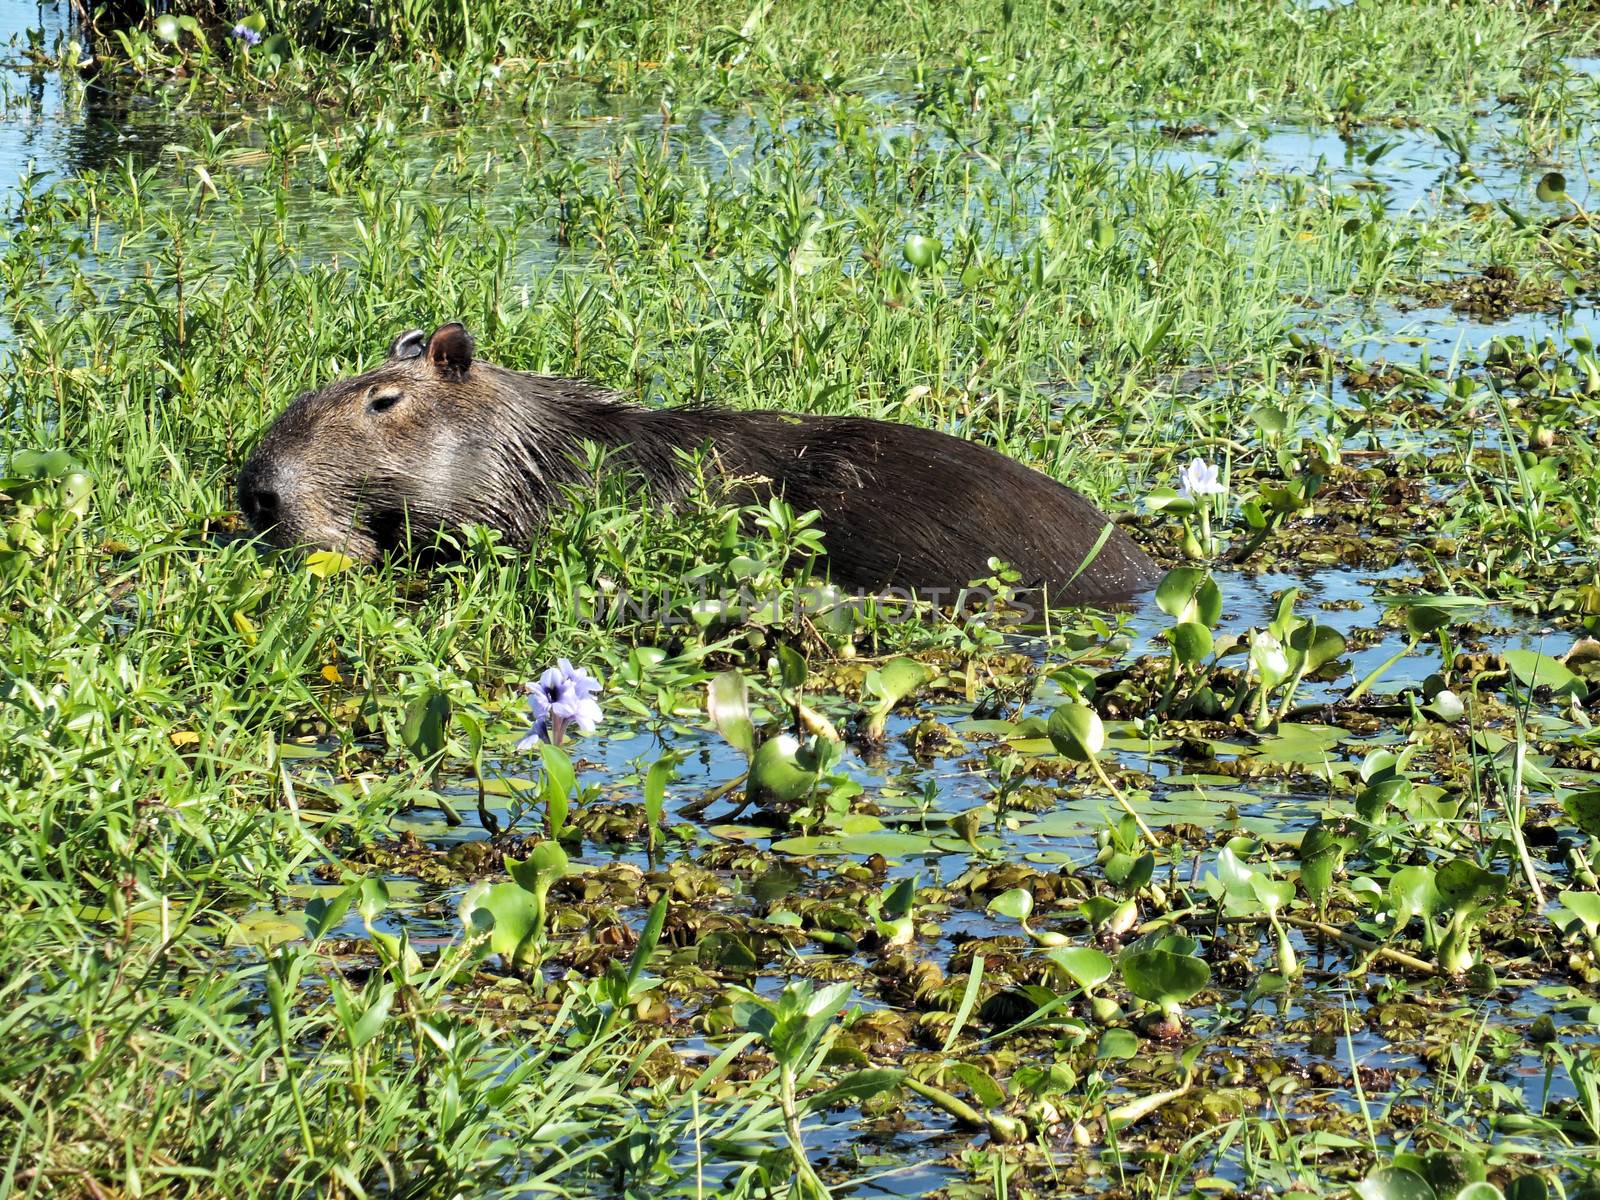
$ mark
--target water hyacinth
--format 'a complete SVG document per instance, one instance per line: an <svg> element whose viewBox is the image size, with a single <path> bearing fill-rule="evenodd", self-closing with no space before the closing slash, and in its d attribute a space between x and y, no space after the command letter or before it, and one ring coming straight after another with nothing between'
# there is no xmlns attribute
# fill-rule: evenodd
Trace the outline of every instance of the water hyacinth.
<svg viewBox="0 0 1600 1200"><path fill-rule="evenodd" d="M243 43L247 46L254 46L260 43L263 34L245 22L241 22L236 24L230 32L230 37Z"/></svg>
<svg viewBox="0 0 1600 1200"><path fill-rule="evenodd" d="M1219 469L1216 465L1207 463L1199 457L1194 457L1189 464L1180 471L1179 482L1179 490L1183 498L1192 500L1201 496L1224 494L1227 489L1219 480Z"/></svg>
<svg viewBox="0 0 1600 1200"><path fill-rule="evenodd" d="M519 750L528 750L543 740L557 746L563 742L567 725L575 725L582 733L593 733L603 715L596 697L601 690L601 683L563 657L555 667L547 669L537 681L525 685L532 724L530 730L516 743Z"/></svg>
<svg viewBox="0 0 1600 1200"><path fill-rule="evenodd" d="M1194 503L1199 512L1201 528L1198 538L1186 517L1183 522L1184 531L1183 550L1185 557L1197 561L1215 555L1219 548L1210 528L1211 509L1198 501L1201 497L1225 494L1228 489L1219 481L1219 467L1196 456L1179 473L1179 493L1182 498Z"/></svg>

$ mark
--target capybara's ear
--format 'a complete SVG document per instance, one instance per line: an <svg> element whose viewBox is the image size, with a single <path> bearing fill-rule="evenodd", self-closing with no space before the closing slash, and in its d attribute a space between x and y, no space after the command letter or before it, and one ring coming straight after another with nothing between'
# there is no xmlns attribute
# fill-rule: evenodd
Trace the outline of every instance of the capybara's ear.
<svg viewBox="0 0 1600 1200"><path fill-rule="evenodd" d="M407 360L421 356L427 344L427 336L419 329L412 329L398 335L391 343L388 353L389 360Z"/></svg>
<svg viewBox="0 0 1600 1200"><path fill-rule="evenodd" d="M448 379L459 380L465 377L472 363L474 347L473 337L460 322L452 322L438 327L428 341L425 353L428 360L441 375Z"/></svg>

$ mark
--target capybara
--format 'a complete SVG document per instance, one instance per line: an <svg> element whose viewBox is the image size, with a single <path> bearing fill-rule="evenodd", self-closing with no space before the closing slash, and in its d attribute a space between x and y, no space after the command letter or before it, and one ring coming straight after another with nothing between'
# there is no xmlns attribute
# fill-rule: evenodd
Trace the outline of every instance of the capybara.
<svg viewBox="0 0 1600 1200"><path fill-rule="evenodd" d="M662 504L684 494L690 475L684 452L703 452L707 463L758 499L776 493L797 511L820 512L831 582L852 591L909 590L935 601L953 602L958 590L992 575L992 556L1019 570L1023 588L1043 588L1055 603L1126 600L1153 584L1157 568L1136 543L1080 494L988 447L924 428L857 417L699 407L651 408L636 405L592 384L507 370L475 359L473 338L460 323L448 323L428 337L415 330L396 337L382 366L298 397L266 431L239 477L239 500L250 524L277 544L332 548L366 561L471 523L492 526L517 545L529 546L567 486L583 477L577 449L584 440L603 446Z"/></svg>

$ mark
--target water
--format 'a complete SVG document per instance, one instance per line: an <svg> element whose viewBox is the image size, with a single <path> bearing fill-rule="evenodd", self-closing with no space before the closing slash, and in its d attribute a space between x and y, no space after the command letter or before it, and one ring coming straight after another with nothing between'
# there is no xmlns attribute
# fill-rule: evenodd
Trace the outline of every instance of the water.
<svg viewBox="0 0 1600 1200"><path fill-rule="evenodd" d="M7 189L28 175L40 180L101 171L130 156L139 164L154 160L166 143L172 129L152 105L106 85L64 75L37 63L35 51L56 58L68 41L83 44L67 3L34 4L15 0L0 7L0 151L0 179Z"/></svg>

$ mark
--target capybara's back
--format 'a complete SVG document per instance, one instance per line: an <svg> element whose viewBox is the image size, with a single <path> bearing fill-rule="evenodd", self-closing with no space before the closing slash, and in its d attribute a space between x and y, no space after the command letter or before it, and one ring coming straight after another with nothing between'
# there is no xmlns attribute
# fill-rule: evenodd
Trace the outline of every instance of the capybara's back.
<svg viewBox="0 0 1600 1200"><path fill-rule="evenodd" d="M1141 548L1081 494L989 447L929 429L862 418L753 411L695 415L689 426L705 424L730 469L769 478L794 510L821 512L832 580L842 586L869 591L900 587L953 600L955 590L993 575L990 558L1003 560L1020 574L1020 586L1045 589L1055 603L1126 599L1152 585L1157 569Z"/></svg>

